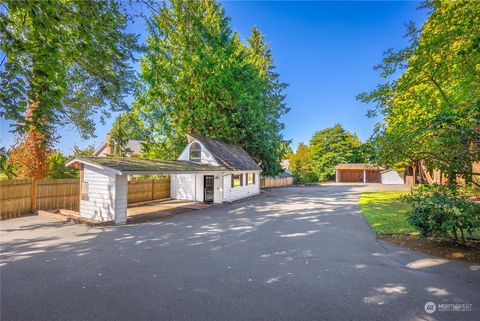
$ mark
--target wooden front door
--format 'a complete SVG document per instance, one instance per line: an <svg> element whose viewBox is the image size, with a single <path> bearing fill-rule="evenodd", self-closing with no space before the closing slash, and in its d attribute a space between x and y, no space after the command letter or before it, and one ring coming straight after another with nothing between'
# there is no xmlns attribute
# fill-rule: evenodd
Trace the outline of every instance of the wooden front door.
<svg viewBox="0 0 480 321"><path fill-rule="evenodd" d="M210 175L205 175L204 178L204 202L209 203L213 202L214 200L214 176Z"/></svg>

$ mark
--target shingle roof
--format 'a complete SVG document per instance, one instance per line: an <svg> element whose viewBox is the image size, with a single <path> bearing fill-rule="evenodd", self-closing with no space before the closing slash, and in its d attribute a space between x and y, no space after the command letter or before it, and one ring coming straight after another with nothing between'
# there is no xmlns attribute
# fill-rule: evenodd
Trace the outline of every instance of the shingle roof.
<svg viewBox="0 0 480 321"><path fill-rule="evenodd" d="M130 173L153 172L164 173L181 172L204 171L224 171L229 169L222 166L214 166L206 164L201 164L188 161L184 161L176 160L178 161L155 160L135 158L119 157L89 157L81 156L83 157L78 157L68 162L67 165L72 165L76 163L88 163L110 168L121 172Z"/></svg>
<svg viewBox="0 0 480 321"><path fill-rule="evenodd" d="M232 170L262 170L253 159L241 146L228 143L224 141L202 136L197 134L187 134L188 141L191 142L196 140L203 144L213 157L220 165Z"/></svg>

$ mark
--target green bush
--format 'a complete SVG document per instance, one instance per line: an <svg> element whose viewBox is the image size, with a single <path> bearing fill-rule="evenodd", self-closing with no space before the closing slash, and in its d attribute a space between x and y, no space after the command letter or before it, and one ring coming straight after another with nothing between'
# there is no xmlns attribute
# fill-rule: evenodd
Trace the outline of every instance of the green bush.
<svg viewBox="0 0 480 321"><path fill-rule="evenodd" d="M480 228L480 206L470 202L460 195L456 189L440 185L432 184L434 185L421 185L412 191L409 195L405 197L405 200L412 205L412 210L407 213L407 221L420 230L420 237L448 237L458 241L459 235L463 243L465 240L465 232L472 234L476 228Z"/></svg>
<svg viewBox="0 0 480 321"><path fill-rule="evenodd" d="M295 181L302 183L313 183L318 182L318 177L314 172L310 171L293 171L293 173L292 173L295 179Z"/></svg>

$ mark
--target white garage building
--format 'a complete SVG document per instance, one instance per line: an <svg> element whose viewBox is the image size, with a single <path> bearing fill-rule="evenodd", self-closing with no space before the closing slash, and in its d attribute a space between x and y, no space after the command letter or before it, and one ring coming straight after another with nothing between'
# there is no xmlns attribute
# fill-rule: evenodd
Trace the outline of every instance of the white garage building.
<svg viewBox="0 0 480 321"><path fill-rule="evenodd" d="M259 194L260 190L260 177L261 169L242 147L222 141L197 135L189 134L187 145L176 161L151 160L134 158L118 157L79 157L69 161L67 165L79 167L81 172L80 216L98 221L109 221L113 220L118 224L124 224L127 218L128 175L171 174L171 198L194 201L219 203L232 201Z"/></svg>

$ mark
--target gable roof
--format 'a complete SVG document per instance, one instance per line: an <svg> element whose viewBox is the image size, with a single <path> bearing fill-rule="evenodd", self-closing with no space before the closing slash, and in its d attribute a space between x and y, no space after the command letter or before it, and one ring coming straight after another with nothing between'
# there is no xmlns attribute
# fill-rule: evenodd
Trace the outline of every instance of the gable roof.
<svg viewBox="0 0 480 321"><path fill-rule="evenodd" d="M142 146L145 142L145 141L129 139L126 147L130 149L132 154L138 154L142 152ZM92 156L96 156L100 155L103 150L108 147L108 138L104 140L100 146L96 148L92 155Z"/></svg>
<svg viewBox="0 0 480 321"><path fill-rule="evenodd" d="M249 154L239 145L227 143L227 142L195 134L187 134L189 144L195 140L201 143L210 153L219 165L235 171L242 170L249 170L260 171L261 169Z"/></svg>
<svg viewBox="0 0 480 321"><path fill-rule="evenodd" d="M169 173L196 172L227 171L228 169L222 166L216 166L205 164L201 164L189 161L183 161L179 160L175 161L157 160L122 157L105 157L83 156L81 157L77 157L67 162L66 165L69 166L79 164L86 164L101 168L108 168L118 172L119 174L123 174L162 173L168 174Z"/></svg>

